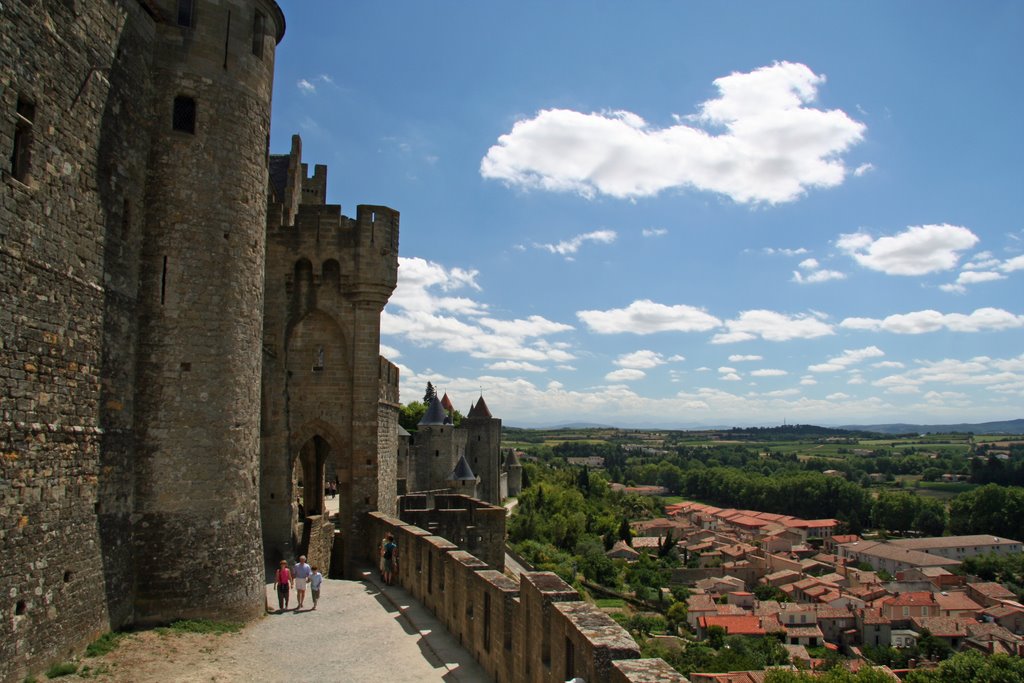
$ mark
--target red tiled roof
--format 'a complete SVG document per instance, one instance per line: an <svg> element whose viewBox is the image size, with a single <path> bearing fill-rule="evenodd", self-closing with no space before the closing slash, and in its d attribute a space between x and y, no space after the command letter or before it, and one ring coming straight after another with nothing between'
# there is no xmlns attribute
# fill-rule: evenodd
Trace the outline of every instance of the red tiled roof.
<svg viewBox="0 0 1024 683"><path fill-rule="evenodd" d="M767 632L761 627L760 620L757 616L707 616L700 618L700 624L702 628L708 628L712 626L718 626L724 628L731 635L763 635Z"/></svg>
<svg viewBox="0 0 1024 683"><path fill-rule="evenodd" d="M891 606L917 606L924 605L931 606L936 604L933 593L929 592L920 591L918 592L906 592L884 599L881 603Z"/></svg>

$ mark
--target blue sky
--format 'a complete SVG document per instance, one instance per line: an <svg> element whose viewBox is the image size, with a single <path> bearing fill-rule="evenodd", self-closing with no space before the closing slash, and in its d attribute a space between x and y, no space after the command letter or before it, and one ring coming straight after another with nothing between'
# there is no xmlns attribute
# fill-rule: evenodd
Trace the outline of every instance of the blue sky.
<svg viewBox="0 0 1024 683"><path fill-rule="evenodd" d="M293 132L302 135L304 160L329 166L329 200L353 216L357 204L388 204L402 213L400 283L382 319L382 352L402 367L402 401L419 400L429 379L465 412L482 390L494 414L513 426L538 426L580 421L629 426L824 424L983 421L1024 417L1024 136L1021 129L1024 4L1017 2L712 2L334 2L279 0L289 26L277 53L271 150L284 154Z"/></svg>

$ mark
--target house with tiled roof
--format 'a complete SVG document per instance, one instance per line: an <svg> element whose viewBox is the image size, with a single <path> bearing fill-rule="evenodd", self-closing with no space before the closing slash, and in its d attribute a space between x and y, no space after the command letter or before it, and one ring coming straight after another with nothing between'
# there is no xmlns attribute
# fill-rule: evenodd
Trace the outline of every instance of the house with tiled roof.
<svg viewBox="0 0 1024 683"><path fill-rule="evenodd" d="M824 550L829 553L836 553L838 545L846 543L853 543L863 540L857 534L840 534L838 535L834 535L826 539L823 544Z"/></svg>
<svg viewBox="0 0 1024 683"><path fill-rule="evenodd" d="M618 540L610 550L606 552L606 556L613 559L624 559L628 561L634 561L638 559L640 554L626 543L624 540Z"/></svg>
<svg viewBox="0 0 1024 683"><path fill-rule="evenodd" d="M997 605L1007 601L1014 601L1017 599L1014 593L999 583L993 582L970 582L966 584L966 592L969 597L985 607Z"/></svg>
<svg viewBox="0 0 1024 683"><path fill-rule="evenodd" d="M927 630L934 637L943 640L955 651L968 636L967 626L968 620L958 619L950 617L934 616L932 617L915 617L911 619L911 624L914 629L920 632Z"/></svg>
<svg viewBox="0 0 1024 683"><path fill-rule="evenodd" d="M875 608L864 608L856 612L857 628L860 634L861 644L887 647L891 642L892 621L882 613L882 610Z"/></svg>
<svg viewBox="0 0 1024 683"><path fill-rule="evenodd" d="M906 621L915 617L932 617L938 615L938 605L932 592L920 592L908 592L894 595L880 600L879 604L885 616L894 621L902 620Z"/></svg>
<svg viewBox="0 0 1024 683"><path fill-rule="evenodd" d="M764 584L776 587L778 587L801 580L801 574L796 571L788 569L784 569L765 575L761 580Z"/></svg>
<svg viewBox="0 0 1024 683"><path fill-rule="evenodd" d="M690 627L694 630L698 627L699 619L704 616L713 615L717 615L717 606L712 595L704 593L699 593L689 596L686 601L687 609L687 621Z"/></svg>
<svg viewBox="0 0 1024 683"><path fill-rule="evenodd" d="M804 520L796 518L782 521L782 524L787 528L796 530L803 536L805 540L812 539L826 539L833 535L839 524L838 520L832 519L826 519Z"/></svg>
<svg viewBox="0 0 1024 683"><path fill-rule="evenodd" d="M984 608L981 613L981 617L987 621L991 621L1018 635L1024 634L1024 608L1018 605L1002 604Z"/></svg>
<svg viewBox="0 0 1024 683"><path fill-rule="evenodd" d="M763 636L768 632L762 627L762 618L753 615L719 616L701 616L698 621L698 638L706 638L708 629L712 627L719 627L724 629L728 635Z"/></svg>
<svg viewBox="0 0 1024 683"><path fill-rule="evenodd" d="M796 625L784 627L785 642L792 645L800 645L816 647L822 643L824 636L819 626L816 623L811 625Z"/></svg>
<svg viewBox="0 0 1024 683"><path fill-rule="evenodd" d="M839 557L852 565L866 563L877 571L885 571L892 575L904 570L920 567L942 567L951 569L960 566L958 561L908 548L902 548L882 541L864 541L838 545Z"/></svg>
<svg viewBox="0 0 1024 683"><path fill-rule="evenodd" d="M983 606L973 600L964 592L946 592L944 591L934 594L935 600L938 605L940 616L960 618L973 619L981 612Z"/></svg>
<svg viewBox="0 0 1024 683"><path fill-rule="evenodd" d="M985 554L1007 555L1020 553L1024 550L1021 541L991 535L978 534L972 535L899 539L891 540L890 543L898 547L925 552L961 562L967 558Z"/></svg>
<svg viewBox="0 0 1024 683"><path fill-rule="evenodd" d="M1002 653L1017 656L1024 656L1024 639L998 624L990 622L978 623L967 623L968 638L963 643L964 647L978 650L987 654Z"/></svg>

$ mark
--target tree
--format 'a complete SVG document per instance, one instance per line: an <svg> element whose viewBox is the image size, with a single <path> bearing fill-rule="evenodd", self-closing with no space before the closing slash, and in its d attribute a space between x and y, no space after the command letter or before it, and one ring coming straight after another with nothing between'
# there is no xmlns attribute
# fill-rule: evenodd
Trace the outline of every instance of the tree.
<svg viewBox="0 0 1024 683"><path fill-rule="evenodd" d="M677 632L677 629L687 623L688 609L686 603L682 602L674 602L669 608L666 613L668 624L673 633Z"/></svg>
<svg viewBox="0 0 1024 683"><path fill-rule="evenodd" d="M401 405L399 415L399 424L408 432L416 431L419 423L426 411L427 406L419 401L415 401L405 405Z"/></svg>
<svg viewBox="0 0 1024 683"><path fill-rule="evenodd" d="M945 529L947 521L945 507L942 503L934 499L921 498L919 509L913 520L913 528L919 532L926 536L940 536Z"/></svg>
<svg viewBox="0 0 1024 683"><path fill-rule="evenodd" d="M618 538L631 545L632 537L632 533L629 522L629 519L624 517L619 525L618 534Z"/></svg>
<svg viewBox="0 0 1024 683"><path fill-rule="evenodd" d="M431 382L428 381L423 399L423 403L428 406L431 402L437 398L435 389Z"/></svg>

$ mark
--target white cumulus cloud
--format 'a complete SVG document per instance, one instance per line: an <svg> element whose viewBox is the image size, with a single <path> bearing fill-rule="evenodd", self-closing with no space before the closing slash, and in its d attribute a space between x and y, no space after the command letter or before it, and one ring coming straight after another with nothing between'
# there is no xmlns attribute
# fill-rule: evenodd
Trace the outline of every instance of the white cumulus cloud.
<svg viewBox="0 0 1024 683"><path fill-rule="evenodd" d="M649 350L639 350L634 352L622 355L613 362L619 367L637 369L646 369L653 368L666 363L666 361L660 353Z"/></svg>
<svg viewBox="0 0 1024 683"><path fill-rule="evenodd" d="M788 374L786 370L766 368L752 371L749 375L756 377L771 377L784 376Z"/></svg>
<svg viewBox="0 0 1024 683"><path fill-rule="evenodd" d="M537 248L549 251L551 253L566 256L570 256L576 254L584 243L591 242L609 244L615 241L617 237L617 233L612 230L599 230L577 235L567 240L552 244L544 244L536 243L533 245Z"/></svg>
<svg viewBox="0 0 1024 683"><path fill-rule="evenodd" d="M865 126L840 110L822 110L812 106L825 79L803 64L780 62L745 73L734 73L714 80L720 97L700 104L697 115L676 119L676 125L658 128L630 111L584 113L565 109L548 109L516 122L488 151L480 165L481 175L519 187L578 193L586 198L601 194L622 198L654 196L665 189L687 187L723 194L740 203L756 202L777 203L795 200L811 188L839 186L848 172L840 155L863 138Z"/></svg>
<svg viewBox="0 0 1024 683"><path fill-rule="evenodd" d="M668 234L668 230L664 228L646 228L642 230L642 235L645 237L659 237Z"/></svg>
<svg viewBox="0 0 1024 683"><path fill-rule="evenodd" d="M841 235L836 244L864 267L891 275L916 276L955 268L961 252L974 246L980 240L975 234L965 227L942 224L934 225L913 226L898 234L876 239L863 232Z"/></svg>
<svg viewBox="0 0 1024 683"><path fill-rule="evenodd" d="M902 314L890 315L883 319L846 317L839 325L844 328L851 329L891 332L897 334L918 334L938 331L943 329L956 332L971 332L994 331L1024 327L1024 315L1017 315L1002 309L988 307L977 309L970 314L952 313L945 314L931 309Z"/></svg>
<svg viewBox="0 0 1024 683"><path fill-rule="evenodd" d="M594 332L602 334L611 334L628 332L636 334L648 334L668 331L687 332L706 331L722 325L720 320L698 308L686 305L678 305L670 306L653 302L649 300L637 300L624 309L596 310L577 311L577 316Z"/></svg>
<svg viewBox="0 0 1024 683"><path fill-rule="evenodd" d="M712 338L711 343L718 344L731 343L761 338L768 341L786 341L799 338L812 338L834 334L832 326L822 320L817 315L807 314L789 315L767 310L751 310L742 312L738 319L724 321L727 332L717 334Z"/></svg>
<svg viewBox="0 0 1024 683"><path fill-rule="evenodd" d="M864 163L856 167L856 168L853 172L856 177L860 177L874 170L874 165L870 163Z"/></svg>
<svg viewBox="0 0 1024 683"><path fill-rule="evenodd" d="M731 362L737 362L758 361L763 360L763 357L759 355L752 355L734 354L729 356L728 360Z"/></svg>
<svg viewBox="0 0 1024 683"><path fill-rule="evenodd" d="M876 346L871 346L860 349L846 350L839 356L831 358L826 362L809 366L808 370L812 372L837 372L860 363L869 358L884 356L884 352Z"/></svg>
<svg viewBox="0 0 1024 683"><path fill-rule="evenodd" d="M1009 259L1000 265L1000 269L1005 272L1011 272L1019 270L1024 270L1024 255L1020 255Z"/></svg>
<svg viewBox="0 0 1024 683"><path fill-rule="evenodd" d="M500 361L487 365L487 369L498 370L534 372L545 372L545 368L527 362L513 361Z"/></svg>
<svg viewBox="0 0 1024 683"><path fill-rule="evenodd" d="M802 270L794 271L792 281L801 284L812 284L834 280L845 279L846 275L839 271L831 270L821 267L820 263L815 258L807 258L797 266Z"/></svg>
<svg viewBox="0 0 1024 683"><path fill-rule="evenodd" d="M476 270L449 268L421 258L400 257L398 285L381 316L381 336L403 338L414 345L443 348L447 352L465 353L473 357L509 361L528 362L549 361L564 363L576 358L567 344L551 342L544 337L573 329L572 326L548 320L540 316L532 316L527 319L502 320L486 315L488 306L469 297L454 295L460 290L481 291Z"/></svg>
<svg viewBox="0 0 1024 683"><path fill-rule="evenodd" d="M641 380L647 375L644 371L637 369L631 369L625 368L609 372L605 376L605 380L616 382Z"/></svg>

